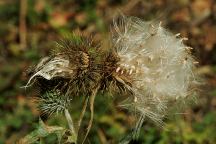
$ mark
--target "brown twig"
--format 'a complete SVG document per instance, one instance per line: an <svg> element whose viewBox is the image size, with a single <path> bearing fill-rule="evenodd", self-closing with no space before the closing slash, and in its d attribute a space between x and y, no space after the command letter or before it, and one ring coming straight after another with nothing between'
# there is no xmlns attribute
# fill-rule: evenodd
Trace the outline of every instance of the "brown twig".
<svg viewBox="0 0 216 144"><path fill-rule="evenodd" d="M68 123L68 125L72 133L76 138L77 136L76 131L75 130L73 121L69 112L68 109L65 109L64 113L67 121Z"/></svg>
<svg viewBox="0 0 216 144"><path fill-rule="evenodd" d="M102 129L99 128L97 132L100 140L101 144L107 144L108 142L104 133L102 130Z"/></svg>
<svg viewBox="0 0 216 144"><path fill-rule="evenodd" d="M100 88L99 84L92 92L90 96L90 102L89 100L90 104L90 110L91 114L89 122L87 129L87 131L83 140L82 144L84 143L89 133L93 122L94 112L94 104L95 98L99 88Z"/></svg>
<svg viewBox="0 0 216 144"><path fill-rule="evenodd" d="M19 24L19 34L20 46L21 50L25 50L26 48L27 43L26 40L26 34L27 30L26 26L26 22L27 6L27 0L20 0L20 9Z"/></svg>
<svg viewBox="0 0 216 144"><path fill-rule="evenodd" d="M81 126L82 121L85 114L88 102L89 98L90 97L85 97L84 104L79 118L78 123L78 131L77 129L78 133Z"/></svg>

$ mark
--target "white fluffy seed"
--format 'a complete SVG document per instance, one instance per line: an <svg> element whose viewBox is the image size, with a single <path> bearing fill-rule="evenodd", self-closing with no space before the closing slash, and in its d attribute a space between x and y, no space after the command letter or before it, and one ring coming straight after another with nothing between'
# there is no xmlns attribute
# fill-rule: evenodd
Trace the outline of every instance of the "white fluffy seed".
<svg viewBox="0 0 216 144"><path fill-rule="evenodd" d="M184 49L191 49L190 47L186 47L182 42L188 38L181 38L179 33L175 35L169 32L161 26L161 23L151 22L146 22L134 17L130 18L123 17L122 21L120 25L115 24L116 33L114 33L113 38L113 42L117 50L120 60L119 65L123 65L127 64L130 68L134 67L135 74L131 75L134 80L135 80L132 84L135 97L137 102L134 106L140 115L146 116L158 123L161 123L161 120L168 110L166 109L176 106L174 102L170 105L167 105L167 102L180 99L184 99L191 92L189 88L194 83L192 82L197 80L193 73L194 69L194 64L196 64L193 59L189 52ZM133 73L130 69L129 74ZM159 105L161 109L158 108L158 104ZM132 104L135 100L131 101Z"/></svg>

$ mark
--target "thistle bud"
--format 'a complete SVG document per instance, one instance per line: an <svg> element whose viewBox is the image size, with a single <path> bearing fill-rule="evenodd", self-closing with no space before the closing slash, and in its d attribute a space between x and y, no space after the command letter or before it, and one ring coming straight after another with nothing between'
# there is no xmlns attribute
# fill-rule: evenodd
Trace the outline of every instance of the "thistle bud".
<svg viewBox="0 0 216 144"><path fill-rule="evenodd" d="M67 109L69 107L71 100L70 98L65 96L61 94L59 90L51 90L53 91L48 91L46 92L38 98L38 107L43 114L46 114L51 115L56 113L57 114L59 113L63 113L65 109Z"/></svg>

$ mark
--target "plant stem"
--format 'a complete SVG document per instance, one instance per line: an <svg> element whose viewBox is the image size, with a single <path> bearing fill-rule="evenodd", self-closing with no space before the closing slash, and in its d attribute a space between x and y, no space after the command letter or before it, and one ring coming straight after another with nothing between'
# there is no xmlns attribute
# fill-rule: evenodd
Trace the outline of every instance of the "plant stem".
<svg viewBox="0 0 216 144"><path fill-rule="evenodd" d="M71 132L76 139L77 141L77 136L73 123L73 121L69 112L68 109L65 109L64 113L68 123L69 128L71 131Z"/></svg>
<svg viewBox="0 0 216 144"><path fill-rule="evenodd" d="M63 127L55 126L49 126L44 123L40 118L39 120L39 124L38 128L27 135L23 138L22 138L16 143L19 144L31 144L36 142L40 139L45 137L49 135L49 134L56 133L64 131L64 128Z"/></svg>
<svg viewBox="0 0 216 144"><path fill-rule="evenodd" d="M90 96L90 102L89 100L90 104L90 113L91 111L89 123L87 129L87 131L83 140L82 144L84 143L89 133L93 122L94 112L94 103L96 95L100 87L100 85L99 85L96 87L95 88L92 92Z"/></svg>
<svg viewBox="0 0 216 144"><path fill-rule="evenodd" d="M133 135L133 139L138 139L139 137L140 130L144 121L144 117L142 114L139 119L137 124L136 125Z"/></svg>
<svg viewBox="0 0 216 144"><path fill-rule="evenodd" d="M80 129L83 118L86 111L87 105L88 105L89 97L85 97L84 103L80 116L78 123L78 131L79 133L79 129Z"/></svg>

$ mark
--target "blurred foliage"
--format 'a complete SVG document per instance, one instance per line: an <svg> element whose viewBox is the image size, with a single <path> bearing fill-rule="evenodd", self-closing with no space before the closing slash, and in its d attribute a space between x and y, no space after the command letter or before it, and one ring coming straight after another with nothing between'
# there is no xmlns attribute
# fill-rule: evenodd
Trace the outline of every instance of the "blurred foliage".
<svg viewBox="0 0 216 144"><path fill-rule="evenodd" d="M20 4L21 0L1 0L0 3L0 144L4 143L9 144L14 142L37 128L39 114L31 97L35 93L30 93L31 89L21 89L20 87L26 84L28 77L25 73L29 66L37 63L40 58L46 55L53 47L56 40L63 36L75 31L79 31L88 35L92 34L98 39L105 36L110 28L113 18L117 18L121 14L137 16L146 20L153 19L162 20L164 25L173 32L179 32L184 36L189 38L188 45L194 47L193 53L197 58L200 63L200 67L197 72L206 76L206 82L201 91L196 103L191 109L187 109L184 114L172 116L174 118L167 119L164 128L160 128L146 121L141 131L140 138L136 143L142 143L151 144L155 143L162 144L172 143L181 144L214 144L216 141L216 110L215 112L216 104L216 2L213 0L175 0L177 1L168 0L100 0L27 0L26 24L27 30L27 46L25 50L20 47ZM95 106L95 114L93 127L88 138L90 143L116 143L130 133L135 116L131 116L126 112L118 108L117 101L111 97L107 98L98 96ZM65 122L60 115L49 120L45 117L42 117L46 123L64 125ZM44 143L52 143L58 139L53 135L44 141ZM84 122L84 127L87 126L88 119L91 115L88 112ZM71 111L75 112L80 106L75 104ZM78 119L78 113L72 113L74 119Z"/></svg>

